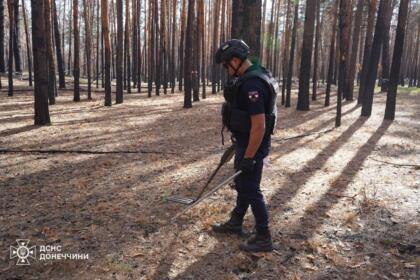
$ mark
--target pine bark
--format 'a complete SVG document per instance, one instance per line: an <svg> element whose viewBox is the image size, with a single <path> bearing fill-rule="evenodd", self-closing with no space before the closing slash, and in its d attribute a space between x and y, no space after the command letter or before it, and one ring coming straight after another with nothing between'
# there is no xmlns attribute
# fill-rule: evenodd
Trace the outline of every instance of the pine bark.
<svg viewBox="0 0 420 280"><path fill-rule="evenodd" d="M377 19L375 30L375 33L372 45L370 59L368 69L368 73L366 77L366 81L365 94L364 99L362 103L362 111L361 115L368 117L371 115L373 102L374 89L375 87L378 68L378 64L380 57L381 50L381 46L383 42L384 33L386 24L386 14L391 5L390 4L390 0L381 0L380 2Z"/></svg>
<svg viewBox="0 0 420 280"><path fill-rule="evenodd" d="M14 23L13 44L13 49L15 66L15 70L20 73L22 72L21 61L20 48L21 50L20 37L20 28L19 7L19 0L13 0L14 2L13 1L14 8L13 6L14 18L13 16Z"/></svg>
<svg viewBox="0 0 420 280"><path fill-rule="evenodd" d="M285 107L290 107L291 105L291 90L292 86L293 68L295 57L296 42L297 30L298 21L299 9L299 0L297 0L293 3L295 3L294 16L293 28L292 33L292 38L290 50L289 64L287 74L287 85L286 96Z"/></svg>
<svg viewBox="0 0 420 280"><path fill-rule="evenodd" d="M249 46L251 50L250 57L251 62L255 63L259 63L261 55L260 53L261 29L262 7L262 0L249 0L245 1L237 0L232 0L232 13L231 38L243 39Z"/></svg>
<svg viewBox="0 0 420 280"><path fill-rule="evenodd" d="M25 2L26 1L22 0L22 12L24 20L25 35L26 43L26 47L28 64L29 84L30 88L33 84L32 69L32 59L30 47L29 32L28 27L28 23L26 11L25 6Z"/></svg>
<svg viewBox="0 0 420 280"><path fill-rule="evenodd" d="M344 93L347 101L352 101L353 99L354 83L356 71L356 65L358 52L358 48L360 36L360 32L364 5L364 0L358 0L352 35L352 50L351 54L347 85Z"/></svg>
<svg viewBox="0 0 420 280"><path fill-rule="evenodd" d="M51 0L44 0L45 17L46 25L46 31L47 53L48 61L49 75L48 88L49 104L54 106L55 102L55 97L57 94L56 84L55 67L55 62L53 50L52 37L52 31L51 14L52 16L51 9Z"/></svg>
<svg viewBox="0 0 420 280"><path fill-rule="evenodd" d="M401 0L399 10L394 49L391 69L389 86L387 96L385 112L385 120L395 120L396 99L397 89L401 65L402 53L404 48L405 34L407 19L408 8L409 0Z"/></svg>
<svg viewBox="0 0 420 280"><path fill-rule="evenodd" d="M116 65L116 103L119 104L123 103L123 51L124 53L123 46L123 33L124 35L123 26L123 0L116 0L117 10L117 42Z"/></svg>
<svg viewBox="0 0 420 280"><path fill-rule="evenodd" d="M192 100L191 102L192 96L192 60L189 56L193 51L193 28L194 18L195 0L189 0L188 3L187 30L186 28L185 52L184 59L185 57L184 66L184 79L185 83L184 94L184 108L192 108Z"/></svg>
<svg viewBox="0 0 420 280"><path fill-rule="evenodd" d="M297 110L302 111L306 111L310 109L309 98L309 88L310 84L311 64L312 56L314 33L314 27L316 8L316 1L315 0L311 1L307 1L306 5L305 14L305 18L303 38L301 60L300 67L299 84L298 99L297 106Z"/></svg>
<svg viewBox="0 0 420 280"><path fill-rule="evenodd" d="M390 56L389 52L390 46L390 30L392 14L396 1L395 0L391 1L394 2L387 12L385 22L386 22L386 26L384 32L384 36L382 48L382 56L381 61L382 59L381 65L382 63L381 85L381 92L386 92L388 87L390 70Z"/></svg>
<svg viewBox="0 0 420 280"><path fill-rule="evenodd" d="M80 47L79 26L79 19L78 4L78 0L73 0L73 24L74 46L74 59L73 66L74 88L74 96L73 100L76 102L80 102L80 57L79 59L80 53Z"/></svg>
<svg viewBox="0 0 420 280"><path fill-rule="evenodd" d="M358 104L362 104L362 101L364 97L365 92L366 80L368 72L368 63L369 65L371 51L373 34L375 15L377 4L377 0L370 0L369 3L368 22L366 32L364 52L363 59L361 74L360 79L360 84L358 98Z"/></svg>
<svg viewBox="0 0 420 280"><path fill-rule="evenodd" d="M34 80L35 84L34 89L34 108L35 112L34 117L34 125L46 125L51 123L49 114L48 101L48 71L46 46L46 37L45 35L46 31L45 20L38 20L45 18L44 9L44 2L37 0L31 0L32 30L32 41L34 64Z"/></svg>
<svg viewBox="0 0 420 280"><path fill-rule="evenodd" d="M333 5L332 20L332 28L330 44L329 55L329 63L327 77L327 82L325 100L324 106L326 107L330 105L330 101L331 85L333 82L333 74L335 66L335 54L336 46L337 20L338 16L337 15L338 7L340 0L335 0Z"/></svg>
<svg viewBox="0 0 420 280"><path fill-rule="evenodd" d="M4 73L6 69L5 64L5 51L4 47L5 43L4 40L5 36L4 27L4 17L5 19L4 12L4 0L0 0L0 73Z"/></svg>
<svg viewBox="0 0 420 280"><path fill-rule="evenodd" d="M112 106L111 78L111 51L109 31L108 14L108 5L107 0L101 0L101 15L102 29L104 45L104 56L105 62L104 66L105 82L105 106Z"/></svg>
<svg viewBox="0 0 420 280"><path fill-rule="evenodd" d="M8 62L8 96L13 96L13 62L14 56L13 58L14 42L13 38L14 30L14 22L15 24L14 17L14 10L13 12L14 7L13 0L9 0L7 1L8 5L9 25L9 41Z"/></svg>
<svg viewBox="0 0 420 280"><path fill-rule="evenodd" d="M336 119L335 126L337 127L341 126L341 106L343 93L346 85L347 70L347 66L349 57L349 51L350 29L350 20L352 8L352 4L351 1L341 0L340 5L340 14L339 18L340 34L340 52L339 75L338 81L337 102Z"/></svg>
<svg viewBox="0 0 420 280"><path fill-rule="evenodd" d="M56 4L56 0L52 0L53 9L54 29L55 46L56 52L57 63L59 78L59 88L61 89L65 88L65 78L64 67L62 51L61 41L61 37L59 29L58 21ZM21 1L24 2L24 0Z"/></svg>
<svg viewBox="0 0 420 280"><path fill-rule="evenodd" d="M319 48L321 33L320 11L320 7L321 5L320 0L316 0L316 24L314 52L314 60L313 75L312 84L313 82L312 89L312 99L314 102L317 98L317 93L318 73L318 68L319 52Z"/></svg>
<svg viewBox="0 0 420 280"><path fill-rule="evenodd" d="M91 82L92 84L91 69L91 34L90 15L90 11L89 6L87 2L87 0L83 0L84 10L84 20L85 30L85 34L86 62L87 71L88 87L88 100L92 99L91 95L92 91Z"/></svg>

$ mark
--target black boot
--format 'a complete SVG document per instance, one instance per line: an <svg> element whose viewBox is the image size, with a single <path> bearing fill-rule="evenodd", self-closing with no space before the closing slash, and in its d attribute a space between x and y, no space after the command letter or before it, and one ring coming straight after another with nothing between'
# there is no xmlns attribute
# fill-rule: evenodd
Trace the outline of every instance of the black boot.
<svg viewBox="0 0 420 280"><path fill-rule="evenodd" d="M243 216L241 216L234 212L232 212L231 217L227 222L221 224L217 224L213 225L212 226L213 231L217 233L236 234L241 234L243 233L242 228L243 220Z"/></svg>
<svg viewBox="0 0 420 280"><path fill-rule="evenodd" d="M245 242L244 241L241 245L240 243L240 249L244 251L251 252L268 252L273 250L273 247L271 235L269 230L268 228L266 229L257 229L257 231L255 235Z"/></svg>

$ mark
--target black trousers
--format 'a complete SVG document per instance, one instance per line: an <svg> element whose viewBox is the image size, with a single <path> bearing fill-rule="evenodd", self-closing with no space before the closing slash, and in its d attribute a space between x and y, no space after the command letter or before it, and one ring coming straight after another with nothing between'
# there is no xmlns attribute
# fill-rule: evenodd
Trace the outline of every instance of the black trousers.
<svg viewBox="0 0 420 280"><path fill-rule="evenodd" d="M259 230L259 229L263 230L268 228L268 213L262 192L261 193L260 185L263 169L263 158L256 157L256 164L253 172L249 174L242 174L235 178L235 184L237 195L236 206L233 211L236 214L242 217L245 215L250 205L255 219L256 229ZM245 153L246 147L237 146L235 152L235 158L234 165L236 170L238 170L239 165L243 158Z"/></svg>

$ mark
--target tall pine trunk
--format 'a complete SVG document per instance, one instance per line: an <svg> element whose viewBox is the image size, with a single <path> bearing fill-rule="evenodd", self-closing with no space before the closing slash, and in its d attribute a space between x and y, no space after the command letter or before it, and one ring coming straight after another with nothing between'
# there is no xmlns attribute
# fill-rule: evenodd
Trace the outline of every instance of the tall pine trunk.
<svg viewBox="0 0 420 280"><path fill-rule="evenodd" d="M91 70L91 36L90 15L90 9L88 3L87 5L87 0L83 0L84 8L84 16L85 34L85 38L86 58L87 75L88 83L88 100L92 100L91 94L92 90L91 83L92 85Z"/></svg>
<svg viewBox="0 0 420 280"><path fill-rule="evenodd" d="M330 101L331 85L333 82L333 75L335 64L336 37L337 25L337 13L340 0L335 0L333 5L332 20L332 28L330 44L329 55L329 63L327 77L327 82L325 100L324 106L326 107L330 105Z"/></svg>
<svg viewBox="0 0 420 280"><path fill-rule="evenodd" d="M74 61L73 65L74 87L74 96L73 100L76 102L80 102L80 62L79 58L80 52L80 44L79 29L79 25L78 0L73 0L73 22L74 44Z"/></svg>
<svg viewBox="0 0 420 280"><path fill-rule="evenodd" d="M346 95L346 100L351 101L353 100L354 81L355 77L356 70L356 66L358 51L358 47L360 35L361 24L364 4L364 0L358 0L357 4L357 8L355 17L352 38L352 48L350 63L349 67L348 80L347 86L344 92L345 97Z"/></svg>
<svg viewBox="0 0 420 280"><path fill-rule="evenodd" d="M14 16L13 18L14 22L13 43L13 49L15 66L15 70L20 73L22 72L21 61L20 48L21 50L20 39L20 29L19 8L19 0L13 0L14 2L13 3L14 7L13 8Z"/></svg>
<svg viewBox="0 0 420 280"><path fill-rule="evenodd" d="M55 44L57 63L59 78L59 88L61 89L65 88L65 78L64 67L62 51L61 41L61 37L59 29L58 21L56 4L56 0L52 0L53 9L54 29Z"/></svg>
<svg viewBox="0 0 420 280"><path fill-rule="evenodd" d="M34 90L34 100L35 98L34 107L35 111L34 120L34 125L43 125L50 124L50 120L48 104L48 67L47 63L48 59L46 50L47 46L45 33L47 32L45 22L44 20L38 20L45 18L43 1L35 0L31 0L32 30L32 41L34 64L34 79L35 83Z"/></svg>
<svg viewBox="0 0 420 280"><path fill-rule="evenodd" d="M25 35L26 41L27 58L28 62L28 66L29 82L29 86L32 86L33 84L32 69L32 58L30 49L29 32L28 27L28 23L26 11L25 6L25 2L26 1L22 0L22 12L24 20Z"/></svg>
<svg viewBox="0 0 420 280"><path fill-rule="evenodd" d="M368 69L368 73L366 77L365 95L362 104L362 111L361 115L368 117L371 115L373 102L373 98L378 68L378 64L380 57L381 50L381 46L383 42L384 33L386 25L386 14L391 5L390 4L390 0L381 0L380 2L374 36Z"/></svg>
<svg viewBox="0 0 420 280"><path fill-rule="evenodd" d="M292 86L293 68L295 57L296 42L297 30L298 21L299 9L299 0L297 0L293 3L295 3L294 16L293 28L292 33L292 38L290 50L289 64L287 74L287 85L286 94L285 107L290 107L291 105L291 90Z"/></svg>
<svg viewBox="0 0 420 280"><path fill-rule="evenodd" d="M48 63L49 73L48 92L50 106L51 105L55 104L55 96L57 95L55 69L55 62L53 50L52 37L51 10L51 0L44 0L45 18L46 24L46 28L47 32L46 33L47 51Z"/></svg>
<svg viewBox="0 0 420 280"><path fill-rule="evenodd" d="M358 98L358 104L362 104L362 101L365 93L366 79L368 72L368 63L369 65L371 51L373 34L375 15L377 4L377 0L369 0L369 4L368 21L366 32L364 52L363 59L362 68L360 76L360 84Z"/></svg>
<svg viewBox="0 0 420 280"><path fill-rule="evenodd" d="M108 5L107 0L101 0L101 13L102 29L104 45L104 56L105 62L104 66L105 82L105 106L112 106L111 77L111 51L109 31L108 14Z"/></svg>
<svg viewBox="0 0 420 280"><path fill-rule="evenodd" d="M5 55L4 44L5 44L4 40L5 36L4 29L4 17L5 19L4 12L4 0L0 0L0 73L4 73L6 68L5 65Z"/></svg>
<svg viewBox="0 0 420 280"><path fill-rule="evenodd" d="M309 89L310 81L311 65L313 45L314 31L314 26L316 10L316 0L306 2L305 18L303 38L301 59L299 81L299 88L298 95L297 110L304 111L308 111L310 106L309 101Z"/></svg>
<svg viewBox="0 0 420 280"><path fill-rule="evenodd" d="M318 74L319 46L321 33L320 18L320 7L321 5L320 0L316 0L316 29L315 37L314 56L313 79L312 82L313 83L312 90L312 100L315 101L317 97L317 90Z"/></svg>
<svg viewBox="0 0 420 280"><path fill-rule="evenodd" d="M253 63L257 63L260 61L261 29L262 7L262 0L250 0L246 1L236 0L232 0L232 15L231 36L232 38L243 39L250 47L251 51L250 58Z"/></svg>
<svg viewBox="0 0 420 280"><path fill-rule="evenodd" d="M13 0L8 0L8 4L9 24L9 41L8 62L8 96L13 96L13 58L14 42L13 38L14 30L14 13L13 11L14 7Z"/></svg>
<svg viewBox="0 0 420 280"><path fill-rule="evenodd" d="M393 57L390 75L390 79L387 96L385 112L385 120L394 120L395 118L396 99L397 89L401 64L402 56L403 48L404 50L405 33L407 18L409 0L401 0L399 10L398 19L398 23L396 33Z"/></svg>
<svg viewBox="0 0 420 280"><path fill-rule="evenodd" d="M116 0L117 8L117 42L116 65L116 103L118 104L123 103L123 32L123 0Z"/></svg>
<svg viewBox="0 0 420 280"><path fill-rule="evenodd" d="M337 100L337 104L336 119L335 126L338 127L341 125L341 108L342 98L346 83L347 72L347 68L349 56L350 25L350 20L352 9L352 5L351 1L341 0L340 5L340 14L339 18L340 34L340 51L339 74L338 83Z"/></svg>
<svg viewBox="0 0 420 280"><path fill-rule="evenodd" d="M184 92L184 108L192 108L192 100L191 102L192 96L192 60L189 56L193 51L193 29L195 4L195 0L189 0L188 3L187 30L186 28L185 52L184 59L185 57L184 66L184 79L185 83Z"/></svg>

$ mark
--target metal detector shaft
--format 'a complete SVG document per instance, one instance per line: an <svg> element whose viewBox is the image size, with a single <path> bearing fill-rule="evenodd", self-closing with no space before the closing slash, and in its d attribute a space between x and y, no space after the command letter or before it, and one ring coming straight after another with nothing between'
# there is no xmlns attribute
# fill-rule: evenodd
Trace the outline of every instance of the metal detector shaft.
<svg viewBox="0 0 420 280"><path fill-rule="evenodd" d="M197 205L202 201L214 193L218 190L223 187L232 180L238 176L243 172L241 171L237 171L237 172L228 178L226 179L210 191L197 200L192 204L187 207L182 211L174 216L171 220L172 221L176 220L177 218L196 206Z"/></svg>
<svg viewBox="0 0 420 280"><path fill-rule="evenodd" d="M222 166L231 160L235 152L235 145L233 145L227 149L222 156L222 157L217 167L213 172L209 178L205 185L195 199L195 201L199 200L218 172Z"/></svg>

